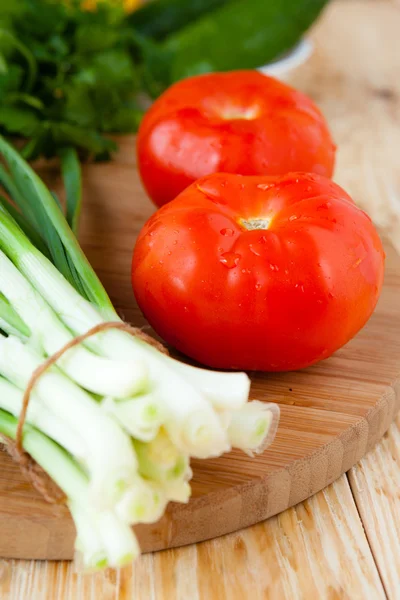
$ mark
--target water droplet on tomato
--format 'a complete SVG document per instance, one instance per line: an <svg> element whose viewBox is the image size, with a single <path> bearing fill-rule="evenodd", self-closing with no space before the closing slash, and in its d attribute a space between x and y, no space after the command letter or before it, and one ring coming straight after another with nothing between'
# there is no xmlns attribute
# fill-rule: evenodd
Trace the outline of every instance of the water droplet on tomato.
<svg viewBox="0 0 400 600"><path fill-rule="evenodd" d="M256 186L258 190L259 189L265 191L271 188L272 187L274 187L274 184L272 183L265 183L263 184L259 184Z"/></svg>
<svg viewBox="0 0 400 600"><path fill-rule="evenodd" d="M312 190L312 186L307 186L306 191L309 192Z"/></svg>
<svg viewBox="0 0 400 600"><path fill-rule="evenodd" d="M329 209L332 205L333 204L329 201L325 202L324 202L317 207L317 210L325 210Z"/></svg>
<svg viewBox="0 0 400 600"><path fill-rule="evenodd" d="M332 293L330 291L328 294L328 298L331 299L335 298L334 297Z"/></svg>
<svg viewBox="0 0 400 600"><path fill-rule="evenodd" d="M206 198L215 204L219 205L226 205L227 203L221 196L217 190L210 189L206 189L198 185L196 186L199 191L204 194ZM220 182L220 186L223 187L225 186L225 182Z"/></svg>
<svg viewBox="0 0 400 600"><path fill-rule="evenodd" d="M174 240L173 243L173 245L176 245L178 242L178 240Z"/></svg>
<svg viewBox="0 0 400 600"><path fill-rule="evenodd" d="M259 256L260 256L260 253L255 249L254 248L252 244L250 244L249 247L249 249L254 255Z"/></svg>
<svg viewBox="0 0 400 600"><path fill-rule="evenodd" d="M220 258L220 262L225 266L230 269L236 267L238 264L241 257L241 255L234 252L226 252L222 254Z"/></svg>
<svg viewBox="0 0 400 600"><path fill-rule="evenodd" d="M266 236L262 235L264 236L261 236L259 241L261 242L259 243L266 243L267 241L267 240Z"/></svg>
<svg viewBox="0 0 400 600"><path fill-rule="evenodd" d="M262 286L262 284L261 283L257 283L255 284L255 288L257 291L261 290Z"/></svg>
<svg viewBox="0 0 400 600"><path fill-rule="evenodd" d="M223 236L232 237L234 235L234 231L230 228L224 228L220 230L220 232Z"/></svg>
<svg viewBox="0 0 400 600"><path fill-rule="evenodd" d="M168 255L171 256L172 252L170 251L168 251Z"/></svg>
<svg viewBox="0 0 400 600"><path fill-rule="evenodd" d="M289 274L289 270L287 269L286 268L284 272L287 276Z"/></svg>
<svg viewBox="0 0 400 600"><path fill-rule="evenodd" d="M163 263L162 259L161 261L160 259L159 264L162 265Z"/></svg>
<svg viewBox="0 0 400 600"><path fill-rule="evenodd" d="M272 271L279 271L279 267L276 265L270 263L269 266Z"/></svg>
<svg viewBox="0 0 400 600"><path fill-rule="evenodd" d="M293 221L297 219L298 217L296 215L292 215L289 217L289 221Z"/></svg>

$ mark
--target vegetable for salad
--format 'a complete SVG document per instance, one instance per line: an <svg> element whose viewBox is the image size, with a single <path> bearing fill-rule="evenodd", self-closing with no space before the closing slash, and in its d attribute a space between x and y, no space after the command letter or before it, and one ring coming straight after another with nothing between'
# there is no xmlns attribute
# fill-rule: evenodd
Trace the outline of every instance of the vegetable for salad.
<svg viewBox="0 0 400 600"><path fill-rule="evenodd" d="M159 206L171 200L186 187L200 177L216 172L236 173L246 175L278 175L293 171L315 172L330 177L333 173L335 149L326 121L312 100L284 83L255 71L235 71L227 73L216 73L189 78L172 86L155 102L146 114L140 126L137 142L138 168L145 187L152 200Z"/></svg>
<svg viewBox="0 0 400 600"><path fill-rule="evenodd" d="M156 40L164 38L181 29L188 24L196 20L205 14L233 1L231 0L151 0L144 3L141 7L128 17L128 22L136 31L145 36Z"/></svg>
<svg viewBox="0 0 400 600"><path fill-rule="evenodd" d="M76 548L82 555L86 569L120 566L134 559L140 551L131 525L158 521L169 501L188 502L190 495L190 457L208 458L227 452L235 445L247 452L260 452L273 440L279 415L278 406L248 401L249 379L245 374L208 372L176 361L140 337L135 337L120 329L122 323L99 280L91 268L63 214L60 204L17 151L0 136L0 155L4 163L0 170L0 183L14 203L5 197L0 204L0 435L16 439L18 420L24 407L25 395L39 368L57 352L64 348L64 355L35 378L22 433L23 449L47 472L64 494L77 530ZM76 229L81 192L74 153L62 156L67 192L67 217ZM85 339L81 345L69 348L72 339L98 326L108 328ZM245 424L242 432L238 423L242 417Z"/></svg>
<svg viewBox="0 0 400 600"><path fill-rule="evenodd" d="M80 0L8 0L0 5L0 54L4 62L4 68L0 70L0 133L26 140L23 151L27 160L42 155L47 157L56 156L66 146L75 148L84 156L107 158L117 145L103 134L107 132L135 132L143 112L137 101L137 93L144 89L140 81L139 66L134 56L136 46L133 28L128 25L122 3L100 1L87 11Z"/></svg>
<svg viewBox="0 0 400 600"><path fill-rule="evenodd" d="M369 217L355 205L346 192L330 180L316 174L294 173L279 177L249 176L219 173L198 180L152 216L141 231L134 250L132 266L133 289L140 308L157 333L170 344L200 363L216 368L276 371L300 369L326 358L347 342L362 328L373 312L382 287L385 255L378 235ZM239 447L248 424L247 449L256 438L261 416L252 417L246 405L238 410L228 431ZM243 410L243 420L237 416ZM241 426L238 434L235 423Z"/></svg>
<svg viewBox="0 0 400 600"><path fill-rule="evenodd" d="M154 60L154 52L149 54L150 61L144 64L151 74L154 65L157 70L155 74L166 86L173 82L189 76L216 71L225 71L235 69L259 68L292 48L319 15L329 0L233 0L201 16L169 36L159 47L160 56L158 62ZM163 70L158 64L162 60Z"/></svg>
<svg viewBox="0 0 400 600"><path fill-rule="evenodd" d="M48 157L57 156L66 147L75 148L81 155L103 159L109 157L117 146L106 134L136 132L143 114L143 95L155 97L179 77L215 69L256 68L284 52L297 41L325 4L325 0L153 0L129 15L129 11L135 4L135 0L9 0L0 3L0 134L25 140L23 151L25 158L32 159L42 155Z"/></svg>

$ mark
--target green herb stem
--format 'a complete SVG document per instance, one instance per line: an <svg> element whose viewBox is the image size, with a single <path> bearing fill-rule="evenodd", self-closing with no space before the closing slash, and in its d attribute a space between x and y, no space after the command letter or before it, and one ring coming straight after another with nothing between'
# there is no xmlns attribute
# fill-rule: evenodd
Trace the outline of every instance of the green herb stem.
<svg viewBox="0 0 400 600"><path fill-rule="evenodd" d="M18 39L9 31L8 31L0 27L0 41L3 39L15 48L25 59L28 67L26 80L25 85L25 91L28 92L32 89L37 76L37 66L36 61L33 55L29 49Z"/></svg>

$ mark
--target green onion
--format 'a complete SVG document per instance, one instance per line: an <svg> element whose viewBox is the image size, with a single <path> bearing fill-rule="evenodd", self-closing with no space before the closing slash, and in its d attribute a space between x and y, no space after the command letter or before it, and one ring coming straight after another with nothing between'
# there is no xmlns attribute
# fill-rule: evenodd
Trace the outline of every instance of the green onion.
<svg viewBox="0 0 400 600"><path fill-rule="evenodd" d="M28 406L27 422L36 427L66 449L80 461L83 462L86 452L85 441L61 419L55 415L46 407L42 405L36 394L32 394L32 400ZM18 417L21 412L23 393L20 389L2 377L0 377L0 406L1 408Z"/></svg>
<svg viewBox="0 0 400 600"><path fill-rule="evenodd" d="M40 342L47 355L53 354L73 339L73 335L57 317L42 297L23 276L4 253L0 251L0 290L14 308L18 318L12 322L21 330L21 324L26 323L32 333ZM103 358L92 353L84 348L76 347L67 352L58 364L72 379L87 389L99 394L116 394L121 397L127 397L145 389L147 382L145 366L142 361L121 362Z"/></svg>
<svg viewBox="0 0 400 600"><path fill-rule="evenodd" d="M138 478L133 486L126 492L117 505L116 510L121 519L131 524L140 523L149 523L156 522L162 515L168 500L162 488L150 480L146 480L142 478Z"/></svg>
<svg viewBox="0 0 400 600"><path fill-rule="evenodd" d="M164 420L164 413L161 402L156 399L153 394L148 394L121 401L122 400L108 397L103 400L103 406L106 411L117 419L125 430L133 437L141 441L146 442L155 438Z"/></svg>
<svg viewBox="0 0 400 600"><path fill-rule="evenodd" d="M161 430L158 434L155 439L147 443L134 440L133 444L138 458L139 472L145 477L157 482L162 483L182 478L188 468L188 463L189 457L179 452L179 451L169 438L165 431Z"/></svg>
<svg viewBox="0 0 400 600"><path fill-rule="evenodd" d="M140 523L154 523L162 516L169 501L188 502L191 494L190 458L214 458L236 446L249 454L260 452L273 440L279 415L277 406L248 401L250 382L245 373L217 373L182 364L142 340L123 331L109 329L84 340L83 344L71 347L39 376L30 395L22 441L24 448L63 490L77 529L76 547L86 569L121 566L138 556L139 547L131 526ZM61 152L62 175L66 190L66 218L58 200L18 153L0 136L0 156L5 162L0 167L0 184L10 197L0 199L0 432L14 439L26 389L37 369L48 359L94 327L112 321L121 322L107 294L79 246L73 231L77 231L81 201L81 177L75 151L66 149Z"/></svg>
<svg viewBox="0 0 400 600"><path fill-rule="evenodd" d="M30 337L31 333L27 326L4 295L0 291L0 317L3 327L2 327L5 332L21 336L24 338Z"/></svg>
<svg viewBox="0 0 400 600"><path fill-rule="evenodd" d="M251 456L253 452L259 454L270 444L276 433L276 428L279 418L279 408L276 404L265 403L258 401L253 401L248 403L241 409L232 413L230 423L228 429L228 437L233 447L240 448Z"/></svg>
<svg viewBox="0 0 400 600"><path fill-rule="evenodd" d="M0 135L0 152L6 162L12 177L20 195L29 203L30 212L33 212L39 226L46 225L50 222L51 228L62 243L65 251L70 257L75 266L83 284L88 298L93 302L100 305L106 311L114 311L111 302L100 281L92 269L60 209L50 192L40 178L29 166L13 147L12 148Z"/></svg>
<svg viewBox="0 0 400 600"><path fill-rule="evenodd" d="M66 202L67 204L66 219L73 232L77 235L82 202L81 183L81 174L78 156L76 150L72 148L64 148L59 151L61 162L61 169L66 192Z"/></svg>
<svg viewBox="0 0 400 600"><path fill-rule="evenodd" d="M111 502L117 500L133 479L137 470L137 461L128 437L112 418L108 417L95 400L82 389L56 369L48 369L40 378L35 387L36 394L48 408L86 441L88 448L86 463L92 478L91 484L93 500L106 506ZM34 371L43 361L43 357L17 339L10 336L9 338L0 337L0 373L21 389L25 388Z"/></svg>
<svg viewBox="0 0 400 600"><path fill-rule="evenodd" d="M191 489L190 484L186 481L183 480L179 481L170 481L165 484L164 487L165 492L169 500L174 502L187 503L191 496Z"/></svg>

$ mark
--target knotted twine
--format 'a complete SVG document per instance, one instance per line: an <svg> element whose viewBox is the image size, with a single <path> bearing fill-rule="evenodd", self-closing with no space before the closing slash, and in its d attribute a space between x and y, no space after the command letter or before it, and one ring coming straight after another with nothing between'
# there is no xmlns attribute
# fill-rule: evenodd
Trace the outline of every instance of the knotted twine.
<svg viewBox="0 0 400 600"><path fill-rule="evenodd" d="M118 321L111 321L98 324L90 329L85 333L75 337L47 359L33 371L23 394L22 405L18 421L15 441L3 435L7 442L6 448L11 457L17 462L23 474L41 494L47 502L60 504L66 502L66 496L58 486L40 466L23 450L23 429L32 392L40 377L52 366L69 350L79 345L89 338L98 333L113 329L125 331L134 337L138 338L152 346L161 352L168 355L167 349L159 342L138 328L134 327L127 323Z"/></svg>

